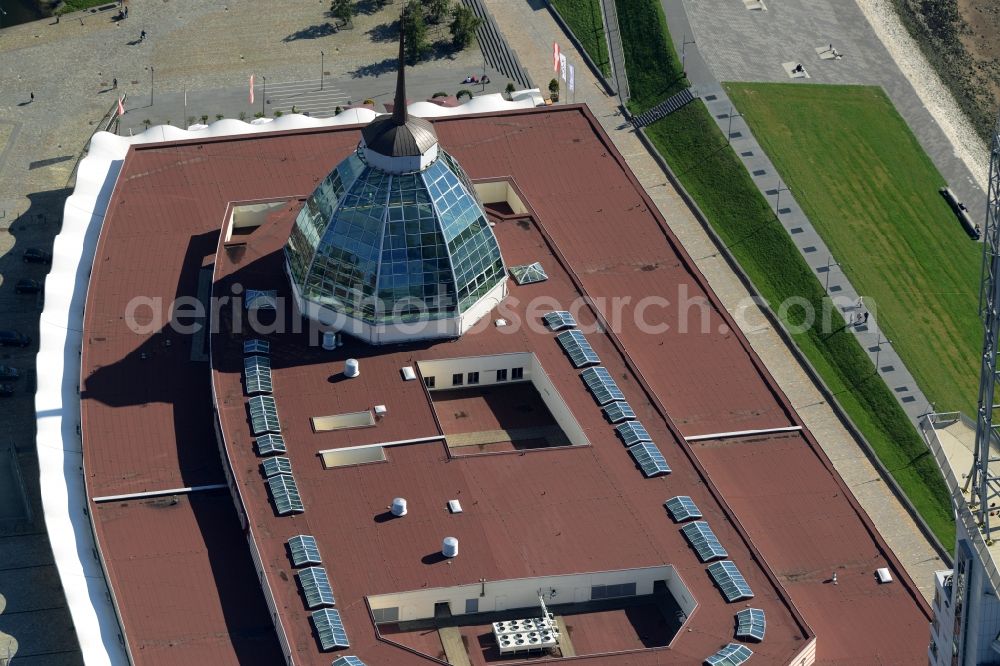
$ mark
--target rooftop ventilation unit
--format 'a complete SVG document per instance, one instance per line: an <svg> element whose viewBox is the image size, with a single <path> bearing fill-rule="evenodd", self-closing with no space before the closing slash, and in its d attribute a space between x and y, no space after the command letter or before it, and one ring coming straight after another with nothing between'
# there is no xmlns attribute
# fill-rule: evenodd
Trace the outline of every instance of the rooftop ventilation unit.
<svg viewBox="0 0 1000 666"><path fill-rule="evenodd" d="M411 366L406 366L401 369L401 373L405 381L411 381L416 379L416 374L414 370Z"/></svg>
<svg viewBox="0 0 1000 666"><path fill-rule="evenodd" d="M889 569L884 567L876 569L876 575L877 579L880 584L890 583L893 580Z"/></svg>
<svg viewBox="0 0 1000 666"><path fill-rule="evenodd" d="M345 363L344 375L349 378L353 378L359 376L360 370L359 363L357 359L347 359Z"/></svg>
<svg viewBox="0 0 1000 666"><path fill-rule="evenodd" d="M399 517L407 515L407 503L406 499L402 498L395 498L392 503L391 507L391 511L392 515Z"/></svg>
<svg viewBox="0 0 1000 666"><path fill-rule="evenodd" d="M458 554L458 539L454 537L445 537L443 540L442 551L442 555L447 558L455 558Z"/></svg>
<svg viewBox="0 0 1000 666"><path fill-rule="evenodd" d="M462 513L463 510L459 500L454 499L448 501L447 505L449 510L452 514Z"/></svg>
<svg viewBox="0 0 1000 666"><path fill-rule="evenodd" d="M333 331L326 331L323 333L322 346L323 349L329 351L336 349L337 345L337 334Z"/></svg>

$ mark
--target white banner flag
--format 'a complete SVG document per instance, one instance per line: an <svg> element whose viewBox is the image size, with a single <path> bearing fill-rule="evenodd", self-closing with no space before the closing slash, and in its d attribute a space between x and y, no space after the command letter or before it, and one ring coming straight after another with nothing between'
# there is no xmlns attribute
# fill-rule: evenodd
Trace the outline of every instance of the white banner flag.
<svg viewBox="0 0 1000 666"><path fill-rule="evenodd" d="M560 50L557 42L553 42L553 71L556 72L558 71L560 62Z"/></svg>
<svg viewBox="0 0 1000 666"><path fill-rule="evenodd" d="M573 64L569 64L569 71L568 86L570 91L573 92L575 89L575 70Z"/></svg>
<svg viewBox="0 0 1000 666"><path fill-rule="evenodd" d="M565 81L567 78L567 60L565 54L559 53L560 68L561 78Z"/></svg>
<svg viewBox="0 0 1000 666"><path fill-rule="evenodd" d="M251 74L249 81L249 104L253 104L255 99L254 95L254 91L255 75Z"/></svg>

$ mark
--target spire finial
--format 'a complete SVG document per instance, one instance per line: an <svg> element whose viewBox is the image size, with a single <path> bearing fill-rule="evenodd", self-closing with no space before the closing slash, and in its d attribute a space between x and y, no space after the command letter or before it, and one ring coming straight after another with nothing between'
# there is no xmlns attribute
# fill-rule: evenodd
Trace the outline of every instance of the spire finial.
<svg viewBox="0 0 1000 666"><path fill-rule="evenodd" d="M395 124L400 125L405 125L408 119L406 104L405 79L405 59L404 44L405 26L408 13L407 6L404 5L401 16L400 23L399 54L398 60L397 83L392 117Z"/></svg>

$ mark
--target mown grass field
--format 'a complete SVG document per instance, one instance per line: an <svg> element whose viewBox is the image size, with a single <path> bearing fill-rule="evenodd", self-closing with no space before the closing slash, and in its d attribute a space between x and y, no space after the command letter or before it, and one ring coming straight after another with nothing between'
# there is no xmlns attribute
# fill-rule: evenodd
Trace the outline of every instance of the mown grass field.
<svg viewBox="0 0 1000 666"><path fill-rule="evenodd" d="M778 308L791 297L801 298L816 312L830 311L830 327L811 326L792 336L940 541L949 549L955 537L948 493L940 474L921 439L891 392L876 372L868 355L848 332L839 311L831 307L825 291L800 254L702 103L695 102L646 128L647 133L753 283L790 330L797 331L805 316L804 307ZM620 17L645 17L620 22L633 99L629 107L638 114L686 84L658 0L616 0ZM898 305L919 318L924 305L917 299ZM844 159L858 160L857 152ZM832 195L817 192L816 199ZM792 185L800 202L798 185ZM903 188L904 198L913 195Z"/></svg>
<svg viewBox="0 0 1000 666"><path fill-rule="evenodd" d="M978 385L978 354L981 343L981 328L977 313L981 245L970 240L937 190L945 182L880 87L810 86L738 83L725 87L795 196L856 287L877 309L878 321L928 397L940 411L960 410L974 416Z"/></svg>
<svg viewBox="0 0 1000 666"><path fill-rule="evenodd" d="M552 0L552 3L569 26L590 57L606 77L610 76L609 51L603 28L600 4L599 0Z"/></svg>

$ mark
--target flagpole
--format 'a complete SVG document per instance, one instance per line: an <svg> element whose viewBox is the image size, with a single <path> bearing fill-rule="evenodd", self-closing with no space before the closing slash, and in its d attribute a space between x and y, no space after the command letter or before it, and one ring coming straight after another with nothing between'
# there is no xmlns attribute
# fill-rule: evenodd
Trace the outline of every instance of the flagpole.
<svg viewBox="0 0 1000 666"><path fill-rule="evenodd" d="M187 93L185 87L184 92L184 113L181 125L186 128L187 126Z"/></svg>

